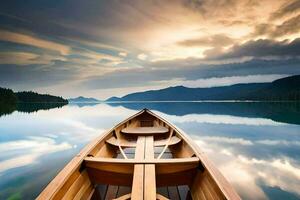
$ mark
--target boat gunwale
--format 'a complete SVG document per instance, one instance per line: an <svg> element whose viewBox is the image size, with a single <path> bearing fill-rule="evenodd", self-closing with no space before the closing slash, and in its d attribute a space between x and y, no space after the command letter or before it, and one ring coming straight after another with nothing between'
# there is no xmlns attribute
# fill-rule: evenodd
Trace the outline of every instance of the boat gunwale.
<svg viewBox="0 0 300 200"><path fill-rule="evenodd" d="M114 126L110 129L103 132L103 134L99 136L94 139L89 143L73 158L69 162L48 184L44 189L39 195L36 199L52 199L59 191L64 185L67 181L81 165L88 154L107 137L112 134L114 130L118 128L130 120L135 118L145 112L147 112L160 120L166 124L172 129L179 135L180 135L185 142L190 146L202 164L214 181L226 199L233 200L237 200L241 199L235 190L232 186L215 166L206 156L195 143L191 138L189 138L185 132L173 124L162 117L156 114L148 109L144 109L125 119Z"/></svg>

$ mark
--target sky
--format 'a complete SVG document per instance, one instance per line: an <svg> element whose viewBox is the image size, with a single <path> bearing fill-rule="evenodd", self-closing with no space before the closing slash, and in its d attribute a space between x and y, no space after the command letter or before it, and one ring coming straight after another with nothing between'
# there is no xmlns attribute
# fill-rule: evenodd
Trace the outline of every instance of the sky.
<svg viewBox="0 0 300 200"><path fill-rule="evenodd" d="M95 97L101 99L105 99L112 96L121 96L132 92L163 88L171 86L182 85L189 87L208 87L230 85L238 83L269 82L276 79L300 73L300 0L151 0L112 0L108 1L94 0L39 0L2 0L0 10L0 87L7 87L17 91L28 90L62 96L66 98L80 96Z"/></svg>

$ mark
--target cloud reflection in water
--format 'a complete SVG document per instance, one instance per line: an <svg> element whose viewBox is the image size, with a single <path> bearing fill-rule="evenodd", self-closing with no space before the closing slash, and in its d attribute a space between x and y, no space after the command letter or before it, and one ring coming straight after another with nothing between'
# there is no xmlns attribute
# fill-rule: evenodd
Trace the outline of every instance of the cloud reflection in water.
<svg viewBox="0 0 300 200"><path fill-rule="evenodd" d="M276 151L280 148L287 151L294 149L299 152L300 148L300 134L295 134L300 127L296 125L290 125L286 123L276 122L270 119L260 118L239 117L227 115L199 114L190 114L182 116L176 116L157 112L180 127L183 127L184 131L189 134L206 154L216 165L222 173L234 186L243 199L268 199L272 198L265 193L264 187L271 188L278 188L284 192L289 192L296 195L295 199L300 198L300 192L299 188L300 182L300 162L294 158L287 155L283 152L278 152L276 156L267 154L271 151ZM286 132L280 134L279 138L276 133L272 134L272 130L276 130L280 133L279 127ZM228 131L233 130L235 128L244 130L240 133L232 132L228 135ZM247 134L241 134L246 131L250 132ZM293 131L289 132L286 127ZM194 126L199 128L193 128Z"/></svg>
<svg viewBox="0 0 300 200"><path fill-rule="evenodd" d="M30 137L26 140L20 140L0 143L0 150L1 154L14 154L11 158L0 162L0 177L1 173L7 170L31 164L37 161L40 156L51 153L56 152L62 151L73 148L69 143L65 142L60 143L56 143L54 139L50 138L42 137Z"/></svg>
<svg viewBox="0 0 300 200"><path fill-rule="evenodd" d="M228 114L188 113L181 116L155 111L155 112L175 124L189 134L192 138L208 156L234 186L243 199L271 199L265 188L278 188L284 193L300 196L298 189L300 182L300 159L299 155L300 147L299 125L292 125L287 123L277 122L269 118L259 117L232 116ZM46 185L59 169L53 170L53 166L44 165L44 162L66 162L74 156L87 143L120 121L135 113L138 109L129 109L119 105L97 104L99 105L69 105L62 108L28 114L15 112L10 115L0 117L0 153L0 186L3 192L11 190L10 185L18 183L18 177L23 177L29 172L36 176L42 177L42 173L52 171L52 175L45 176L38 184ZM19 186L18 191L27 187L26 182ZM35 172L37 168L42 169L39 174ZM26 188L26 194L32 191ZM186 107L190 104L181 104ZM32 199L35 193L31 193Z"/></svg>

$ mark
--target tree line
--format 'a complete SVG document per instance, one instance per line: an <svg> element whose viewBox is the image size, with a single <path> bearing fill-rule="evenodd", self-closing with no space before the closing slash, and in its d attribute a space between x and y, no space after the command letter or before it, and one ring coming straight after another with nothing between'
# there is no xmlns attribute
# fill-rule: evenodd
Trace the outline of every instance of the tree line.
<svg viewBox="0 0 300 200"><path fill-rule="evenodd" d="M0 116L4 114L8 114L11 113L16 110L25 111L29 112L34 111L41 109L52 109L50 108L59 107L68 104L68 100L58 96L55 96L47 94L40 94L31 91L15 92L13 90L6 88L1 88L0 86ZM36 104L33 109L32 107L28 104L32 103L39 104L38 107ZM24 103L29 105L25 107Z"/></svg>
<svg viewBox="0 0 300 200"><path fill-rule="evenodd" d="M69 102L65 99L61 97L47 94L39 94L35 92L29 91L17 92L13 92L13 90L5 88L0 88L0 103L10 104L19 103L61 103L67 103Z"/></svg>

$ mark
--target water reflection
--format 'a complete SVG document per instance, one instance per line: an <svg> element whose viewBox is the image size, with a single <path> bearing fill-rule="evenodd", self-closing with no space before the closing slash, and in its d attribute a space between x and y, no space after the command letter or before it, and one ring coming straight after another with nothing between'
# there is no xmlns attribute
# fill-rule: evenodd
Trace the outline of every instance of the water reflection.
<svg viewBox="0 0 300 200"><path fill-rule="evenodd" d="M15 111L25 112L28 113L35 112L39 110L49 110L55 108L59 108L64 106L68 104L66 103L26 103L10 104L6 104L0 103L0 116L10 114Z"/></svg>
<svg viewBox="0 0 300 200"><path fill-rule="evenodd" d="M98 104L94 105L88 104L78 106L73 104L49 110L40 110L32 113L14 112L9 115L4 115L0 119L0 199L14 198L18 199L33 199L68 161L87 143L105 130L144 107L152 108L158 114L171 121L191 136L206 154L216 165L233 185L244 199L300 199L299 187L300 183L300 127L296 116L299 111L299 104L255 104L248 103L244 104L226 103L152 103L148 104Z"/></svg>
<svg viewBox="0 0 300 200"><path fill-rule="evenodd" d="M55 108L60 108L68 104L66 103L32 103L34 104L28 103L18 103L16 109L17 111L22 112L30 113L33 112L37 112L39 110L49 110Z"/></svg>
<svg viewBox="0 0 300 200"><path fill-rule="evenodd" d="M111 106L122 106L129 109L139 110L145 108L162 112L171 115L181 116L189 114L202 114L225 115L229 115L233 116L264 118L270 119L274 121L280 122L284 122L294 124L300 124L300 103L276 102L271 103L263 102L200 102L170 102L158 103L154 102L152 103L110 103Z"/></svg>
<svg viewBox="0 0 300 200"><path fill-rule="evenodd" d="M252 140L240 138L217 137L211 136L205 136L201 137L197 136L193 136L194 139L205 152L218 166L221 171L225 176L234 186L242 197L246 199L268 199L269 196L264 192L264 188L280 188L282 193L290 193L289 196L294 196L299 195L300 169L299 160L295 160L284 152L280 152L269 154L269 150L265 151L268 147L270 151L274 151L274 148L262 144L261 140ZM289 145L296 145L297 150L299 153L299 144L291 142L285 149L287 151L291 148Z"/></svg>

